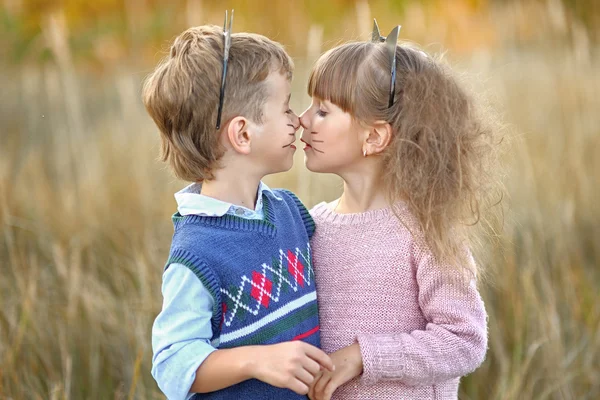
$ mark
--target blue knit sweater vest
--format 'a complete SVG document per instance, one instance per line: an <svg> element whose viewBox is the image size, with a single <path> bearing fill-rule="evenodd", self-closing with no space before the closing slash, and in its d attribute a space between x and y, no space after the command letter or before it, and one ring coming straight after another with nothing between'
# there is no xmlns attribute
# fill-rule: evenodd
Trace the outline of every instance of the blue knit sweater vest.
<svg viewBox="0 0 600 400"><path fill-rule="evenodd" d="M173 217L175 230L167 267L172 263L183 263L194 273L215 299L212 320L212 345L219 349L250 345L267 345L293 340L302 340L320 348L320 338L313 268L309 241L314 231L314 223L308 211L292 192L283 190L263 191L265 218L261 220L250 220L231 215L219 217L183 216L177 213ZM276 388L260 381L253 379L213 393L195 395L193 399L307 399L287 389Z"/></svg>

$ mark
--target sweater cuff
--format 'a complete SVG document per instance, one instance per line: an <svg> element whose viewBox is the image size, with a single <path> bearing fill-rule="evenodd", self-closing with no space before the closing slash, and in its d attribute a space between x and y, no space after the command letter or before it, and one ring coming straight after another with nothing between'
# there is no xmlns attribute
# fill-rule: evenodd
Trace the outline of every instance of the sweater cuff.
<svg viewBox="0 0 600 400"><path fill-rule="evenodd" d="M375 384L380 380L401 380L405 374L405 354L403 345L400 339L399 335L385 335L359 334L357 337L363 361L363 374L361 379L361 383L366 386L371 386Z"/></svg>

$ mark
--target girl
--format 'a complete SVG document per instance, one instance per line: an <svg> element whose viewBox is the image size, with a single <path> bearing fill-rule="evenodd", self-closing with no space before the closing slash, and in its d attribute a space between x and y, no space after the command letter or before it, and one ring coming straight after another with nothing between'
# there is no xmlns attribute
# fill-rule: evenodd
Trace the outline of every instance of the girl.
<svg viewBox="0 0 600 400"><path fill-rule="evenodd" d="M316 63L309 78L308 91L313 103L301 116L307 168L314 172L338 174L344 181L344 192L338 200L318 205L311 211L317 227L312 246L318 292L322 346L335 363L335 371L318 374L309 392L310 399L457 399L459 378L473 371L484 361L487 345L486 311L475 284L476 267L468 247L469 230L477 222L488 179L486 165L492 158L495 131L487 128L473 100L442 63L409 46L369 42L343 44L324 54Z"/></svg>

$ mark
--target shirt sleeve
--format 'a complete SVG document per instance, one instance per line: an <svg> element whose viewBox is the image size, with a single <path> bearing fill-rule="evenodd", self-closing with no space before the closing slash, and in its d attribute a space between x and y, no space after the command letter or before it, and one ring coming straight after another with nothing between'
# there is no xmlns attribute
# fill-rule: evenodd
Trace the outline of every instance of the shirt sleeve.
<svg viewBox="0 0 600 400"><path fill-rule="evenodd" d="M214 299L196 276L185 265L174 263L169 266L164 273L162 286L163 302L162 310L155 320L152 330L152 345L153 349L152 374L158 385L169 400L183 400L191 397L190 388L195 379L197 369L210 353L216 350L210 343L212 335L211 321Z"/></svg>
<svg viewBox="0 0 600 400"><path fill-rule="evenodd" d="M424 251L416 261L416 276L419 289L418 300L424 317L428 321L424 330L416 330L409 333L375 334L364 334L357 337L363 359L364 366L362 380L367 385L372 385L381 380L396 380L408 385L430 385L463 376L473 371L483 362L487 349L487 316L483 302L476 287L475 279L468 279L461 271L436 264L431 254Z"/></svg>

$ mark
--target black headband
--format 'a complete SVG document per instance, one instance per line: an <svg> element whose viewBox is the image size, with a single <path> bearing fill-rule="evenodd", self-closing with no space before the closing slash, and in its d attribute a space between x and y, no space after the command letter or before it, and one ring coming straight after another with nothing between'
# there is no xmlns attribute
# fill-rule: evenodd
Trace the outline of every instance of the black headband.
<svg viewBox="0 0 600 400"><path fill-rule="evenodd" d="M226 76L229 56L229 52L231 45L231 33L233 18L234 10L231 10L231 18L229 21L229 27L227 27L228 14L226 10L225 15L225 20L223 29L224 43L223 69L220 89L220 93L218 111L216 126L216 130L220 129L223 105L224 101L225 88Z"/></svg>
<svg viewBox="0 0 600 400"><path fill-rule="evenodd" d="M385 42L385 45L388 51L388 55L390 60L391 68L391 78L388 107L392 106L394 102L395 89L396 73L396 52L397 44L399 33L401 26L397 25L390 33L387 37L388 38L381 36L379 28L377 23L374 18L374 25L372 35L371 42L376 43L381 43Z"/></svg>

